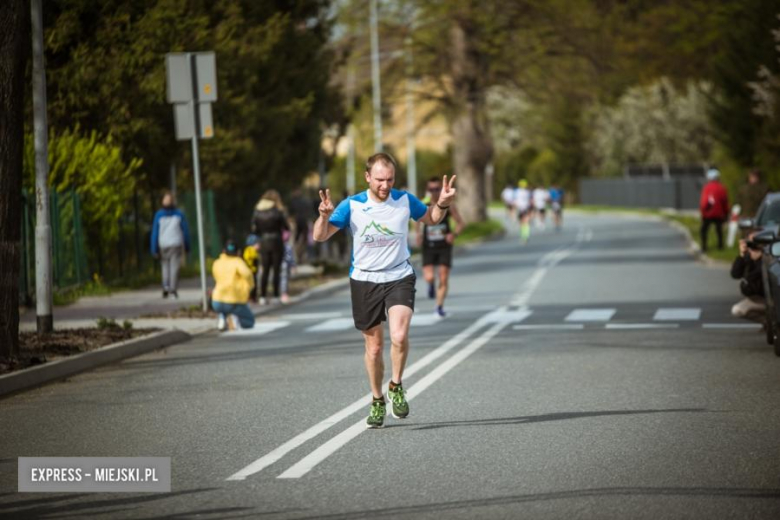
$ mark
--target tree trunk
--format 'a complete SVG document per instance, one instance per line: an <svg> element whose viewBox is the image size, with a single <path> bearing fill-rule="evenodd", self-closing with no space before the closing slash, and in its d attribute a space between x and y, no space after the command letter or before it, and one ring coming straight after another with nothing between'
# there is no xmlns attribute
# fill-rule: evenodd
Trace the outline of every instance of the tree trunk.
<svg viewBox="0 0 780 520"><path fill-rule="evenodd" d="M24 126L23 121L25 68L30 44L29 33L29 2L25 0L6 0L0 12L0 360L8 361L19 356L19 283L22 200L22 173Z"/></svg>
<svg viewBox="0 0 780 520"><path fill-rule="evenodd" d="M458 209L466 222L486 221L485 178L485 170L492 157L493 151L486 110L484 79L487 73L487 61L474 47L470 17L464 17L453 24L451 31L451 69L454 97L454 106L450 118L453 141L453 154L454 172L458 177L456 181Z"/></svg>

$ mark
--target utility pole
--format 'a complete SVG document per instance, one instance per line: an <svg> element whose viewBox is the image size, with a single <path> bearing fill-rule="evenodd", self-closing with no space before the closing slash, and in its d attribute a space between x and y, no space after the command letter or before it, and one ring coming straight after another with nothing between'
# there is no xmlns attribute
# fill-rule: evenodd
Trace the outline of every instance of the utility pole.
<svg viewBox="0 0 780 520"><path fill-rule="evenodd" d="M356 186L355 171L355 138L354 125L351 121L353 114L352 112L355 82L355 74L354 65L350 64L347 70L347 101L348 103L347 112L350 118L347 132L348 146L348 151L346 169L346 185L348 193L351 195L355 193Z"/></svg>
<svg viewBox="0 0 780 520"><path fill-rule="evenodd" d="M35 150L36 190L35 194L36 208L35 242L37 330L39 334L51 332L53 328L52 301L52 283L50 205L48 182L49 167L48 162L48 129L46 109L46 87L41 0L31 0L33 71L34 146Z"/></svg>
<svg viewBox="0 0 780 520"><path fill-rule="evenodd" d="M370 22L371 44L372 80L374 133L374 148L375 152L383 152L382 135L381 95L380 80L379 47L378 38L378 27L377 0L370 0Z"/></svg>
<svg viewBox="0 0 780 520"><path fill-rule="evenodd" d="M413 67L411 37L407 36L405 43L406 45L406 68L407 66L406 93L407 131L407 188L411 194L416 196L417 179L416 160L416 141L415 143L416 126L414 109L413 86Z"/></svg>

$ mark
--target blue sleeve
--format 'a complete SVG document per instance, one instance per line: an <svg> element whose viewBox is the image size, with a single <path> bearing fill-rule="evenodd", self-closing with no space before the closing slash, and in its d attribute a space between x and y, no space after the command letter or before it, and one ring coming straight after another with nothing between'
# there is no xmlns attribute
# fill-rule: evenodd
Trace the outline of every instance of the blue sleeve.
<svg viewBox="0 0 780 520"><path fill-rule="evenodd" d="M155 213L153 221L151 235L151 245L150 249L153 256L159 253L158 240L159 236L159 223L160 213L159 211Z"/></svg>
<svg viewBox="0 0 780 520"><path fill-rule="evenodd" d="M410 193L406 193L409 200L410 214L413 219L417 221L425 215L429 207L422 202L415 196Z"/></svg>
<svg viewBox="0 0 780 520"><path fill-rule="evenodd" d="M343 229L349 225L350 219L350 199L348 198L342 201L337 207L334 212L329 219L329 223L332 224L340 229Z"/></svg>
<svg viewBox="0 0 780 520"><path fill-rule="evenodd" d="M188 225L185 215L180 211L178 211L180 218L182 232L185 246L185 249L188 253L190 250L190 236L189 232Z"/></svg>

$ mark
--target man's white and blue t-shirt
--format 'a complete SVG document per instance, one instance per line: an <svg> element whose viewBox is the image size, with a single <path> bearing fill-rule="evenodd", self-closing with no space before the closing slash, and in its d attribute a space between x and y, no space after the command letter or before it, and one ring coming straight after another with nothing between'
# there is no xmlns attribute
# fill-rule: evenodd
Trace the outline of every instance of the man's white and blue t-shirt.
<svg viewBox="0 0 780 520"><path fill-rule="evenodd" d="M328 221L338 228L343 229L348 226L353 238L352 264L350 268L350 277L355 280L382 283L398 280L414 273L409 260L408 235L409 219L419 220L426 214L428 207L413 195L405 191L392 189L385 202L375 202L369 196L368 190L345 199L339 204Z"/></svg>

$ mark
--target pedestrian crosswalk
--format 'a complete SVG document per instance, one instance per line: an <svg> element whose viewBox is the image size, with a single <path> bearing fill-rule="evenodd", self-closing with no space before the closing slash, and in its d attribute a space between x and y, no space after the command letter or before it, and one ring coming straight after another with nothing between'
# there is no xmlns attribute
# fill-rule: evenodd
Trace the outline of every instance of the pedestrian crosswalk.
<svg viewBox="0 0 780 520"><path fill-rule="evenodd" d="M511 308L491 313L491 317L511 324L513 331L570 331L593 330L627 331L638 330L672 330L684 327L717 330L747 330L761 328L758 324L747 322L730 317L730 308L721 305L705 307L659 307L634 305L625 307L591 307L573 308L555 307L525 308ZM230 335L260 336L294 326L296 333L315 334L340 333L354 330L353 318L346 312L325 312L290 314L265 318L258 321L253 329L229 332ZM451 324L463 319L470 320L485 313L480 312L471 317L460 313L442 318L431 312L419 311L412 317L411 328L431 327L444 322Z"/></svg>

